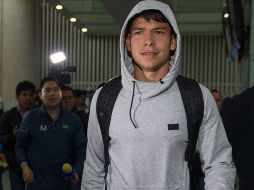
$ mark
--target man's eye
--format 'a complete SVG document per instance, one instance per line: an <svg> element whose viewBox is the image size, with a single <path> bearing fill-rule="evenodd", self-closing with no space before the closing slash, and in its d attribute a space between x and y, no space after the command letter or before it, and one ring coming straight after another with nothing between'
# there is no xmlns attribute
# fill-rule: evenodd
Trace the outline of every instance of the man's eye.
<svg viewBox="0 0 254 190"><path fill-rule="evenodd" d="M133 34L135 35L139 35L143 34L143 31L134 31Z"/></svg>
<svg viewBox="0 0 254 190"><path fill-rule="evenodd" d="M59 88L53 88L54 93L55 92L59 90Z"/></svg>
<svg viewBox="0 0 254 190"><path fill-rule="evenodd" d="M155 31L155 34L164 34L164 32L159 30Z"/></svg>

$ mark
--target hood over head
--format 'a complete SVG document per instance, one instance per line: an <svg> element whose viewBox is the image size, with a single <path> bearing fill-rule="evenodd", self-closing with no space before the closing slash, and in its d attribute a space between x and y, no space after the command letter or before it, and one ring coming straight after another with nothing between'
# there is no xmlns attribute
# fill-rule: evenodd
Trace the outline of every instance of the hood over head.
<svg viewBox="0 0 254 190"><path fill-rule="evenodd" d="M132 81L136 81L139 92L141 93L143 97L150 97L155 96L163 91L167 89L174 83L178 73L180 63L181 43L181 39L179 31L174 14L168 5L158 1L152 0L146 0L140 2L132 9L124 23L121 31L120 40L121 65L121 71L123 87L126 90L131 92L133 87ZM146 10L159 10L168 20L176 34L177 42L177 46L176 50L172 56L171 54L170 66L170 72L163 78L161 82L152 82L150 83L138 81L132 77L131 73L133 72L134 66L133 68L132 57L128 53L125 43L125 35L128 23L132 17Z"/></svg>

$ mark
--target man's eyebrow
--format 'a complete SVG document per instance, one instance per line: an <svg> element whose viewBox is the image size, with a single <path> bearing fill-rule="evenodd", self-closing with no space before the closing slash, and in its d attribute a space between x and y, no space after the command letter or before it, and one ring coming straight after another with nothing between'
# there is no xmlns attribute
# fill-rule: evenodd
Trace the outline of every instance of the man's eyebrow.
<svg viewBox="0 0 254 190"><path fill-rule="evenodd" d="M168 28L164 26L158 26L158 27L151 29L154 30L167 30ZM131 31L136 30L143 30L146 28L141 26L139 27L138 25L137 27L133 27L131 30Z"/></svg>
<svg viewBox="0 0 254 190"><path fill-rule="evenodd" d="M154 30L167 30L168 28L164 26L160 26L153 29Z"/></svg>
<svg viewBox="0 0 254 190"><path fill-rule="evenodd" d="M136 26L132 28L131 27L131 31L136 30L142 30L146 27L138 26Z"/></svg>
<svg viewBox="0 0 254 190"><path fill-rule="evenodd" d="M46 87L43 89L56 89L60 88L56 86L54 87Z"/></svg>

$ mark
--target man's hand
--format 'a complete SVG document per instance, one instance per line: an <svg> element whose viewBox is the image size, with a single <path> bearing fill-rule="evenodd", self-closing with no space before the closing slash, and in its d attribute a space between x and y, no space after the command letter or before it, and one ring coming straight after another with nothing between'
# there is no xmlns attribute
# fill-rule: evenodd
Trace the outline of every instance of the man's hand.
<svg viewBox="0 0 254 190"><path fill-rule="evenodd" d="M15 126L12 131L13 136L16 137L19 129L18 130L18 126Z"/></svg>
<svg viewBox="0 0 254 190"><path fill-rule="evenodd" d="M5 163L6 159L5 154L4 153L0 153L0 161L4 161Z"/></svg>
<svg viewBox="0 0 254 190"><path fill-rule="evenodd" d="M80 178L79 180L79 175L75 172L71 178L71 182L74 183L75 183L79 182Z"/></svg>
<svg viewBox="0 0 254 190"><path fill-rule="evenodd" d="M8 167L8 163L7 163L5 154L4 153L0 153L0 165L1 169L6 169Z"/></svg>
<svg viewBox="0 0 254 190"><path fill-rule="evenodd" d="M27 163L25 163L21 165L22 172L23 178L23 180L27 183L32 183L34 181L33 174L32 170L30 168Z"/></svg>

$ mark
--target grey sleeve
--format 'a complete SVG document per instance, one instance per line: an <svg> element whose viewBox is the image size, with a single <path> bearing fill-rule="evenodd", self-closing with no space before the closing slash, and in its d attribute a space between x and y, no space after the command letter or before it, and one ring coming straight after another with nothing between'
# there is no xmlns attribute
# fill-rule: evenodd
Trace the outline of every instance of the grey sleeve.
<svg viewBox="0 0 254 190"><path fill-rule="evenodd" d="M97 117L96 110L96 103L98 94L98 90L97 90L94 95L91 103L89 119L88 124L88 134L87 132L88 139L86 156L86 160L84 164L84 168L81 186L81 190L103 189L104 185L104 178L105 174L104 167L104 147L102 138L100 128Z"/></svg>
<svg viewBox="0 0 254 190"><path fill-rule="evenodd" d="M204 100L204 116L201 128L200 129L198 143L198 150L200 154L200 159L203 164L202 168L205 174L205 190L233 190L234 188L236 172L232 159L232 150L231 146L228 141L222 121L219 112L212 96L209 90L202 86L201 86L203 94Z"/></svg>

